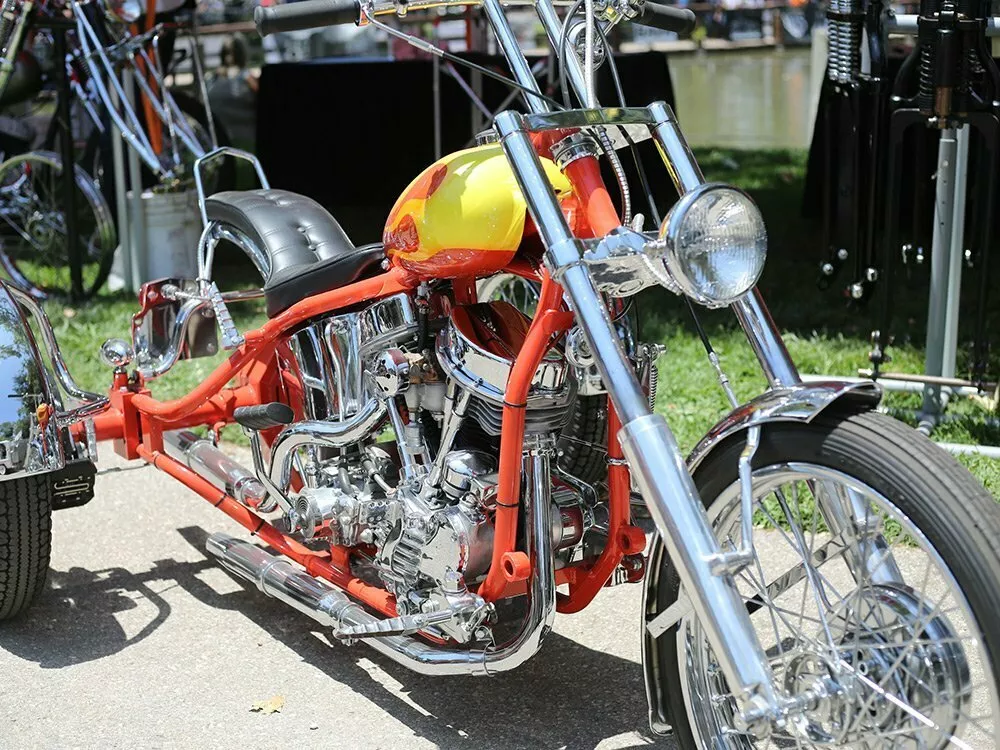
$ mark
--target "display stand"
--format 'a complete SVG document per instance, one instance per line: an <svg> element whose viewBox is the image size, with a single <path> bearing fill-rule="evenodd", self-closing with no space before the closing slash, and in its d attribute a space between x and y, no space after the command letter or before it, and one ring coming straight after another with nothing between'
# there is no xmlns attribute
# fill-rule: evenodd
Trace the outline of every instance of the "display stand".
<svg viewBox="0 0 1000 750"><path fill-rule="evenodd" d="M877 382L889 391L922 392L923 404L918 416L918 429L929 435L942 420L949 400L953 395L972 395L980 392L979 385L956 377L956 361L962 268L965 258L964 232L968 170L969 124L942 130L938 149L930 285L925 356L925 372L923 376L892 373L877 376ZM899 15L891 18L887 26L891 33L915 35L917 31L917 15ZM1000 447L938 443L952 453L974 453L1000 459ZM1000 36L1000 18L989 19L987 34L992 37ZM861 370L862 380L871 380L877 374L870 370ZM829 379L825 376L806 376L807 380Z"/></svg>

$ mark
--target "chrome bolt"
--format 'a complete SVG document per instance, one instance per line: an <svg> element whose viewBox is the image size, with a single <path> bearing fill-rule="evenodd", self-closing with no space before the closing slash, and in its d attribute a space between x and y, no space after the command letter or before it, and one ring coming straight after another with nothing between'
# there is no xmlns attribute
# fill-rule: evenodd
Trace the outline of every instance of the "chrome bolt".
<svg viewBox="0 0 1000 750"><path fill-rule="evenodd" d="M442 591L447 594L457 594L462 593L465 589L463 578L460 574L452 570L447 570L442 581Z"/></svg>
<svg viewBox="0 0 1000 750"><path fill-rule="evenodd" d="M837 258L842 261L847 260L849 254L846 248L840 248L837 252Z"/></svg>
<svg viewBox="0 0 1000 750"><path fill-rule="evenodd" d="M821 271L824 275L828 276L833 275L834 271L834 266L828 262L821 265Z"/></svg>
<svg viewBox="0 0 1000 750"><path fill-rule="evenodd" d="M850 294L853 299L861 299L864 294L864 288L861 282L857 282L859 283L852 284L850 288Z"/></svg>

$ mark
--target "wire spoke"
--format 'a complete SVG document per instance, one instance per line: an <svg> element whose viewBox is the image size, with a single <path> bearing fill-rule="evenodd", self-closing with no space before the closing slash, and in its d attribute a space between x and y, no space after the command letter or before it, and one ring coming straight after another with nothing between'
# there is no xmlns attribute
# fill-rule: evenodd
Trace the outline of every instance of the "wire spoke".
<svg viewBox="0 0 1000 750"><path fill-rule="evenodd" d="M798 465L774 467L758 488L759 468L754 470L756 516L774 530L770 546L755 540L752 563L734 576L741 596L745 599L778 686L794 692L812 684L817 656L836 681L846 680L858 687L825 700L842 700L846 720L835 733L846 745L871 750L899 746L915 748L978 748L996 744L995 686L990 664L981 660L980 637L963 598L934 549L904 515L874 491L808 473ZM720 726L719 737L732 733L737 701L717 674L694 693L716 718L708 727ZM829 716L808 708L798 721L771 735L766 747L813 747ZM740 547L738 482L716 501L729 503L712 517L724 549ZM688 647L711 650L697 626L686 639ZM712 663L697 657L688 669ZM990 698L990 708L982 709L980 696ZM790 552L798 559L789 566L787 558Z"/></svg>

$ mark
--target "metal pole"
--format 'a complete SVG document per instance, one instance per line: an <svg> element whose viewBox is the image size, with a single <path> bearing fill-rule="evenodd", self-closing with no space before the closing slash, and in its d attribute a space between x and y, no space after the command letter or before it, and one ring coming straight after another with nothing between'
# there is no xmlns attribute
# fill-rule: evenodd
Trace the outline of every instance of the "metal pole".
<svg viewBox="0 0 1000 750"><path fill-rule="evenodd" d="M957 144L956 129L948 128L941 132L938 154L937 177L931 264L931 283L928 307L925 374L941 377L944 373L944 344L947 297L949 282L951 244L953 235ZM919 429L927 434L932 430L945 405L940 386L929 383L924 390L924 398Z"/></svg>
<svg viewBox="0 0 1000 750"><path fill-rule="evenodd" d="M964 258L964 232L966 201L968 157L970 132L969 126L965 125L957 129L957 152L955 158L953 221L950 243L949 268L945 309L943 341L942 377L955 377L962 270Z"/></svg>
<svg viewBox="0 0 1000 750"><path fill-rule="evenodd" d="M440 85L441 81L441 70L439 56L432 56L432 73L433 77L432 88L434 116L434 149L435 159L440 159L442 155L442 122L441 99Z"/></svg>
<svg viewBox="0 0 1000 750"><path fill-rule="evenodd" d="M128 149L129 186L131 190L129 201L129 225L130 229L129 248L131 255L131 290L137 292L147 275L147 250L145 240L145 228L142 192L142 171L137 150L133 147ZM132 69L126 68L122 73L122 85L128 109L134 111L135 90Z"/></svg>
<svg viewBox="0 0 1000 750"><path fill-rule="evenodd" d="M77 302L83 299L83 261L76 223L77 219L75 208L75 161L73 153L73 140L70 104L71 86L66 66L66 28L60 25L55 25L51 28L53 36L53 52L56 66L59 71L59 88L57 94L57 117L59 121L60 139L60 156L62 164L62 183L64 195L63 213L65 224L67 248L71 282L70 297L72 301Z"/></svg>
<svg viewBox="0 0 1000 750"><path fill-rule="evenodd" d="M483 115L477 107L475 100L471 104L471 111L472 131L474 135L485 129L488 123L484 122ZM483 93L483 87L482 74L476 70L471 70L470 82L472 90L477 100L482 101ZM517 91L511 92L516 95Z"/></svg>
<svg viewBox="0 0 1000 750"><path fill-rule="evenodd" d="M120 130L111 118L107 118L111 126L110 138L112 150L113 168L119 249L122 261L123 287L135 292L132 257L131 224L128 210L125 168L124 139ZM118 94L113 88L109 90L112 107L118 108Z"/></svg>

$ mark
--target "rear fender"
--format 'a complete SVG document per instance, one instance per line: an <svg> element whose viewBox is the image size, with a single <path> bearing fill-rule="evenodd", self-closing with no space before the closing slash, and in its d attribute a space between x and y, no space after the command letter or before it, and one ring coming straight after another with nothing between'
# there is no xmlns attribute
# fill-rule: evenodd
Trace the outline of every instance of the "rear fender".
<svg viewBox="0 0 1000 750"><path fill-rule="evenodd" d="M21 308L14 299L7 283L0 279L0 480L56 471L65 467L68 436L57 424L56 415L63 410L57 383L44 366L34 337Z"/></svg>
<svg viewBox="0 0 1000 750"><path fill-rule="evenodd" d="M713 427L691 452L686 465L692 475L712 451L729 438L753 426L779 422L809 422L825 411L838 408L858 412L876 408L883 393L876 383L851 383L831 380L771 390L734 409ZM657 533L651 542L645 581L642 629L642 660L649 710L650 727L655 734L665 735L671 733L673 722L665 684L660 673L659 640L650 634L646 624L658 614L657 593L666 551Z"/></svg>

